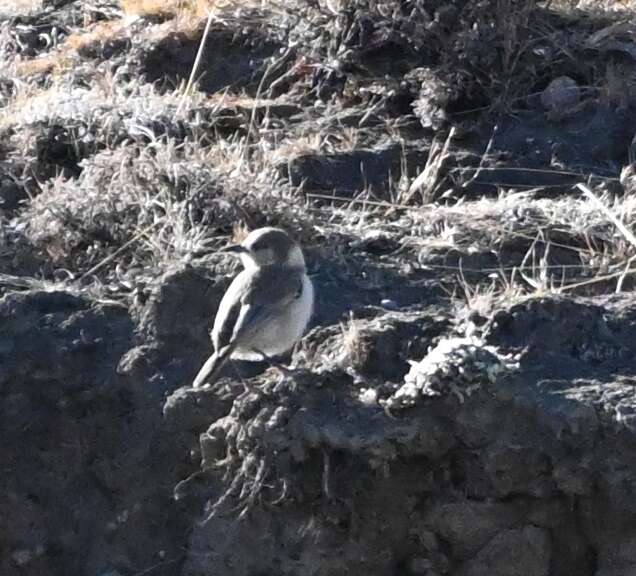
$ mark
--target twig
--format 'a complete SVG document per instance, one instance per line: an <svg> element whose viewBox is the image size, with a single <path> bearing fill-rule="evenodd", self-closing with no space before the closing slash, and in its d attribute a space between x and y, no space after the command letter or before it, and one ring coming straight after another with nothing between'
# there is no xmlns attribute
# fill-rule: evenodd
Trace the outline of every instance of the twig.
<svg viewBox="0 0 636 576"><path fill-rule="evenodd" d="M425 167L421 174L415 178L408 190L405 198L403 202L406 204L410 201L418 189L423 189L420 193L421 197L424 202L430 201L432 195L436 188L441 170L445 161L449 157L448 150L451 142L455 134L456 128L452 127L440 151L439 144L436 139L431 146Z"/></svg>
<svg viewBox="0 0 636 576"><path fill-rule="evenodd" d="M636 269L629 270L623 270L615 273L602 276L598 277L588 280L572 284L566 285L556 289L556 293L561 293L570 290L614 279L622 277L636 273Z"/></svg>
<svg viewBox="0 0 636 576"><path fill-rule="evenodd" d="M186 86L177 109L177 115L181 112L193 86L196 75L198 71L203 54L208 35L210 30L212 21L214 17L212 8L210 9L203 34L199 46L195 60Z"/></svg>
<svg viewBox="0 0 636 576"><path fill-rule="evenodd" d="M606 215L632 246L636 248L636 237L605 205L592 191L589 187L579 182L576 186L588 198Z"/></svg>
<svg viewBox="0 0 636 576"><path fill-rule="evenodd" d="M566 176L582 178L586 177L586 174L582 173L565 170L560 170L511 166L489 166L491 167L482 166L480 170L482 172L517 172L533 174L540 174ZM449 169L449 173L461 173L474 170L472 167L456 167ZM593 174L593 177L600 180L618 182L621 178L606 176L602 176L597 174ZM555 187L560 185L551 185ZM544 188L548 186L543 186L540 188Z"/></svg>
<svg viewBox="0 0 636 576"><path fill-rule="evenodd" d="M627 275L629 274L630 270L631 263L634 258L635 257L631 257L626 263L622 274L619 276L615 290L615 293L619 294L622 290L623 284Z"/></svg>
<svg viewBox="0 0 636 576"><path fill-rule="evenodd" d="M138 240L148 232L158 225L158 221L142 230L132 238L125 243L114 252L106 257L86 272L79 277L79 281L80 281L94 273L119 255L131 245Z"/></svg>
<svg viewBox="0 0 636 576"><path fill-rule="evenodd" d="M488 158L490 154L492 148L494 144L494 140L497 133L499 129L498 125L494 125L491 135L484 152L480 159L479 164L475 172L466 182L462 184L461 188L466 188L476 180L479 176L484 168L484 165Z"/></svg>

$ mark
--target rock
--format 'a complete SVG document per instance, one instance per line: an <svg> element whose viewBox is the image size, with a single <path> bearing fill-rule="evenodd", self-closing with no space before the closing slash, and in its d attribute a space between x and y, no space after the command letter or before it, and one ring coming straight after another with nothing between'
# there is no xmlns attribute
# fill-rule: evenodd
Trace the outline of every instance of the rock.
<svg viewBox="0 0 636 576"><path fill-rule="evenodd" d="M556 371L553 376L560 374L567 375L576 363L618 365L631 356L631 343L615 333L612 325L608 321L604 310L601 306L559 298L540 298L513 305L496 313L487 335L488 343L499 346L505 350L526 350L521 358L521 366L529 366L547 362L553 363Z"/></svg>
<svg viewBox="0 0 636 576"><path fill-rule="evenodd" d="M626 534L617 537L615 542L610 543L601 549L598 558L598 568L595 576L620 576L633 573L636 569L636 539L632 535Z"/></svg>
<svg viewBox="0 0 636 576"><path fill-rule="evenodd" d="M221 277L217 282L208 278L208 270L187 266L170 269L157 283L141 315L141 330L159 342L178 341L187 348L196 343L209 343L208 327L211 327L218 304L230 280Z"/></svg>
<svg viewBox="0 0 636 576"><path fill-rule="evenodd" d="M394 393L396 384L386 380L387 365L401 356L387 341L404 339L400 319L409 318L418 325L417 315L368 309L380 316L356 320L358 337L364 336L366 350L393 350L382 362L363 362L349 371L325 359L339 357L347 330L316 329L307 345L318 347L309 355L311 370L300 369L273 385L266 374L253 380L253 393L235 398L229 412L212 424L200 441L205 470L191 480L194 493L209 500L206 510L214 517L194 532L190 544L217 560L211 562L190 556L187 566L194 574L233 565L237 575L250 573L250 559L220 537L229 529L224 516L228 506L238 507L251 521L243 524L234 542L258 542L267 552L266 565L308 567L314 554L334 559L319 565L318 574L338 573L344 560L349 569L384 574L393 550L400 550L405 573L445 574L457 566L461 576L496 575L569 576L571 572L592 574L596 554L615 556L617 536L628 527L634 505L629 495L630 478L636 471L636 452L632 444L623 444L617 452L615 430L632 433L615 420L616 407L629 400L626 386L618 384L590 388L583 382L565 389L537 382L536 370L553 370L552 360L511 374L489 386L488 393L471 395L462 405L454 398L425 399L399 416L384 413L377 403ZM623 356L611 352L619 342L612 317L582 303L557 299L527 302L509 311L512 325L502 315L493 324L488 335L505 350L548 346L548 318L561 326L561 342L570 338L580 346L557 348L554 362L563 362L562 355L580 354L590 362L578 362L579 369L606 369L597 359L609 357L609 365ZM284 510L250 505L251 478L264 475L258 498L265 501L293 493ZM589 354L590 345L581 332L607 340L609 355ZM624 298L613 308L629 319L636 314ZM262 535L287 533L285 551L294 541L295 555L280 551L280 538ZM223 497L222 478L235 478L234 496ZM331 553L345 538L348 561ZM308 522L312 527L312 538L292 536ZM629 566L629 545L621 555L620 566ZM320 504L310 513L304 503L317 498ZM606 433L615 453L598 442ZM348 502L349 514L332 502ZM404 550L405 540L414 544ZM551 551L562 549L554 559ZM573 509L568 499L577 499Z"/></svg>
<svg viewBox="0 0 636 576"><path fill-rule="evenodd" d="M429 526L445 541L451 546L454 558L467 559L475 555L499 532L503 529L512 527L522 519L522 513L511 506L505 504L468 501L435 505L425 518L425 523Z"/></svg>
<svg viewBox="0 0 636 576"><path fill-rule="evenodd" d="M410 574L416 575L431 576L435 575L433 562L426 558L412 558L409 563L409 568Z"/></svg>
<svg viewBox="0 0 636 576"><path fill-rule="evenodd" d="M13 573L17 562L36 575L47 562L63 573L77 573L83 564L97 574L110 567L123 573L164 560L166 565L187 546L184 537L192 527L183 570L185 574L215 573L230 565L231 576L282 566L324 574L363 570L372 576L388 573L398 562L407 574L446 574L455 569L463 576L516 574L569 576L571 570L587 575L596 561L603 575L627 574L635 564L629 524L636 513L632 487L636 464L632 429L623 421L633 413L633 381L612 371L628 368L636 321L636 306L626 296L598 306L555 298L517 303L481 324L491 344L509 353L524 351L520 368L459 403L452 395L424 399L398 415L385 412L379 402L390 397L408 368L407 359L420 357L455 328L441 312L361 307L353 336L349 327L318 327L308 336L293 372L281 376L269 371L247 378L249 393L231 376L211 389L195 390L181 385L188 366L195 368L192 349L205 353L208 319L197 316L197 307L212 306L227 279L209 280L204 272L186 268L170 271L155 288L135 333L130 315L121 305L99 303L63 292L12 293L0 300L0 354L3 370L0 430L8 448L2 457L15 472L0 497L0 533L10 535L14 554L0 560L0 572ZM352 336L364 342L364 352L354 364L336 362ZM90 533L93 545L79 552L74 527ZM84 505L70 513L65 497L75 490ZM577 370L588 379L566 379ZM559 348L550 327L560 330ZM24 363L16 349L33 359ZM212 514L208 523L195 522Z"/></svg>
<svg viewBox="0 0 636 576"><path fill-rule="evenodd" d="M218 92L229 86L238 87L256 92L259 81L265 71L267 58L274 54L278 46L261 35L258 30L252 30L237 34L225 26L215 25L212 29L201 58L201 77L198 83L201 90L210 94ZM181 80L186 80L194 63L203 33L203 26L195 33L176 33L168 35L159 42L146 47L140 54L143 74L151 81L172 81L176 86Z"/></svg>
<svg viewBox="0 0 636 576"><path fill-rule="evenodd" d="M305 341L305 346L309 349L309 353L324 362L328 360L345 368L351 368L363 375L373 374L382 375L385 379L396 380L403 376L408 367L408 363L403 346L404 342L409 341L409 354L415 356L430 346L434 340L447 325L448 319L434 314L421 314L404 311L386 312L378 317L366 319L351 318L347 328L336 332L333 336L323 333L322 337L314 338L311 333Z"/></svg>
<svg viewBox="0 0 636 576"><path fill-rule="evenodd" d="M527 526L521 529L506 530L499 533L483 547L475 557L467 562L460 572L461 576L548 576L550 572L551 548L549 535L545 530L531 526Z"/></svg>
<svg viewBox="0 0 636 576"><path fill-rule="evenodd" d="M161 397L140 371L133 382L115 372L121 357L133 344L133 324L127 310L121 305L100 303L62 291L10 293L0 300L0 362L3 371L0 405L0 435L3 440L2 464L12 472L4 477L0 500L0 541L8 553L0 555L0 574L15 574L17 570L26 575L97 574L105 565L146 566L157 564L155 550L168 549L171 557L178 555L184 529L182 511L172 504L172 487L187 470L187 465L178 465L182 446L168 434L162 435Z"/></svg>
<svg viewBox="0 0 636 576"><path fill-rule="evenodd" d="M26 191L15 182L9 178L3 177L0 180L0 209L10 213L19 207L21 202L28 198Z"/></svg>
<svg viewBox="0 0 636 576"><path fill-rule="evenodd" d="M504 442L502 443L495 443L488 447L483 459L484 472L492 489L500 498L511 497L517 495L527 495L535 497L549 497L554 489L554 484L550 474L551 463L549 457L543 452L535 447L524 447L513 442Z"/></svg>
<svg viewBox="0 0 636 576"><path fill-rule="evenodd" d="M231 279L219 274L217 278L211 279L209 270L187 266L178 266L166 272L156 284L150 297L140 313L139 329L147 341L153 342L150 349L146 343L140 350L129 352L129 356L123 360L120 369L126 371L134 371L136 367L143 366L144 360L150 360L148 368L160 374L162 379L167 373L171 382L173 377L179 379L179 386L190 385L197 372L212 351L210 332L218 305ZM164 385L162 389L168 392L168 388Z"/></svg>
<svg viewBox="0 0 636 576"><path fill-rule="evenodd" d="M15 563L17 565L21 567L29 563L33 559L34 555L33 551L24 549L19 549L11 553L11 558Z"/></svg>
<svg viewBox="0 0 636 576"><path fill-rule="evenodd" d="M562 76L552 80L548 86L543 91L541 95L541 102L544 108L549 111L556 112L565 113L579 102L580 96L580 90L576 81L566 76Z"/></svg>

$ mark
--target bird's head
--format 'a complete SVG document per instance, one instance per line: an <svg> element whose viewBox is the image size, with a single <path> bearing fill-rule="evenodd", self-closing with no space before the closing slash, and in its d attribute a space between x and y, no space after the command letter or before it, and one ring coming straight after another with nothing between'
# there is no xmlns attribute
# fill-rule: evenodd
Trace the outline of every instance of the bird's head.
<svg viewBox="0 0 636 576"><path fill-rule="evenodd" d="M305 269L305 263L301 248L284 230L272 227L263 227L253 231L239 244L226 247L224 251L239 255L245 268L261 267L274 265Z"/></svg>

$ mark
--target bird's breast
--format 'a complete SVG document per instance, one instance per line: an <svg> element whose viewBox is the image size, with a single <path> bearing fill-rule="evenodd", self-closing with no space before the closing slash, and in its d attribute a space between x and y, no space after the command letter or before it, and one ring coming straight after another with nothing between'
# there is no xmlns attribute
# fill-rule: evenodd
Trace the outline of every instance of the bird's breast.
<svg viewBox="0 0 636 576"><path fill-rule="evenodd" d="M270 317L268 321L252 336L250 344L254 348L261 351L269 356L276 356L284 353L291 349L303 335L312 316L314 303L314 288L308 276L304 273L301 278L302 289L298 291L299 295L286 306ZM261 359L251 351L243 347L237 348L232 356L237 359L256 360Z"/></svg>

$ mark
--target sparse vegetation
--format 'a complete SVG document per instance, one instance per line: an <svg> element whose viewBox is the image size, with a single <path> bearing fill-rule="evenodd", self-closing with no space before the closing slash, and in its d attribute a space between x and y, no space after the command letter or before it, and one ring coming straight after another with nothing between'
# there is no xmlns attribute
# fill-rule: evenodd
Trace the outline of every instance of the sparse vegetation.
<svg viewBox="0 0 636 576"><path fill-rule="evenodd" d="M43 459L61 449L63 465L49 500L75 491L76 477L66 471L68 453L77 456L78 478L96 509L70 519L52 509L66 531L48 548L0 539L0 563L35 575L45 560L65 574L220 573L235 560L245 573L315 573L316 558L331 558L328 573L344 574L364 556L383 573L448 574L474 560L489 574L492 559L511 549L538 558L533 576L602 573L622 553L632 574L636 561L619 513L634 494L611 500L634 480L626 464L612 461L616 426L634 426L632 381L605 395L603 387L618 375L633 380L633 305L619 293L634 292L636 268L636 49L633 2L572 0L110 0L43 2L0 1L0 297L0 314L11 334L0 334L0 385L9 438L24 433ZM319 295L314 327L296 351L293 377L256 376L256 389L239 397L227 378L212 390L177 390L210 352L206 333L232 265L217 248L266 223L283 226L301 241ZM506 514L487 512L478 548L461 540L444 510L434 519L438 496L468 499L467 509L498 505ZM1 495L22 533L34 533L46 504L21 486ZM283 569L276 552L257 570L230 547L246 533L245 542L292 541L293 559ZM202 490L209 524L195 524L166 497L179 480L177 491ZM388 557L374 542L406 521L411 525ZM37 429L40 406L48 403L61 438ZM516 370L523 401L513 407L511 387L494 377ZM603 517L621 538L590 521L604 496L610 503ZM297 533L309 539L316 556L296 554ZM396 476L405 485L402 501L387 486ZM85 572L64 555L80 549ZM537 389L555 378L552 397ZM402 416L425 405L424 418ZM94 541L81 538L99 521ZM174 568L187 555L191 570ZM279 509L292 521L277 526ZM491 386L500 396L479 399ZM558 546L575 556L561 560Z"/></svg>
<svg viewBox="0 0 636 576"><path fill-rule="evenodd" d="M621 269L620 289L630 286L632 247L591 200L578 197L568 184L599 175L593 186L626 226L635 219L630 194L621 195L618 174L627 162L627 146L594 159L583 156L560 159L590 142L576 144L577 115L613 115L605 103L618 102L625 115L631 108L626 89L633 89L625 63L605 59L607 47L625 37L619 14L580 12L527 0L458 6L421 0L416 2L361 0L321 5L303 0L252 4L125 1L78 14L74 12L43 40L35 34L38 18L51 22L55 14L29 15L19 29L3 26L5 102L0 123L4 134L2 176L24 193L20 201L4 208L4 226L20 231L10 238L42 263L39 273L46 279L60 267L77 279L116 252L121 256L97 268L94 279L111 286L116 277L131 286L142 269L146 280L160 274L171 261L201 258L237 220L253 226L266 221L285 223L307 239L317 231L335 239L360 233L360 223L386 233L404 246L400 257L435 270L445 286L502 281L515 293L616 288L614 273ZM209 10L215 16L200 74L223 73L212 60L222 38L232 52L271 53L228 78L232 83L213 95L194 89L183 108L182 95ZM566 129L561 143L546 149L551 120L541 121L535 98L553 77L573 76L583 96L574 118L553 121ZM162 72L148 68L155 52L167 50L180 37L172 56L187 56L174 70L181 87L150 83ZM528 130L539 158L515 158L516 132ZM511 112L526 119L515 124Z"/></svg>

